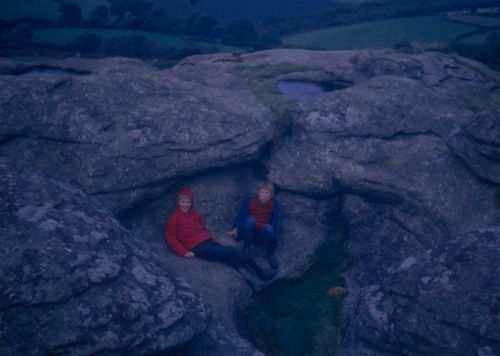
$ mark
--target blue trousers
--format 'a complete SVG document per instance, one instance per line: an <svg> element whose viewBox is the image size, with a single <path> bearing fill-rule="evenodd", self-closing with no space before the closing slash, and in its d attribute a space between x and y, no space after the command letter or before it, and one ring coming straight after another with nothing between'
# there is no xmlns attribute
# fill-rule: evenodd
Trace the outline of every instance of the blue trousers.
<svg viewBox="0 0 500 356"><path fill-rule="evenodd" d="M253 244L264 244L266 248L267 253L272 253L276 249L277 243L277 239L274 233L273 225L267 224L257 228L255 216L249 216L245 221L243 228L242 235L244 244L244 250L248 250L249 246Z"/></svg>
<svg viewBox="0 0 500 356"><path fill-rule="evenodd" d="M255 264L250 258L250 257L238 249L234 247L221 245L211 240L207 240L196 246L192 250L196 257L210 261L223 262L236 269L243 267L249 266L255 269Z"/></svg>

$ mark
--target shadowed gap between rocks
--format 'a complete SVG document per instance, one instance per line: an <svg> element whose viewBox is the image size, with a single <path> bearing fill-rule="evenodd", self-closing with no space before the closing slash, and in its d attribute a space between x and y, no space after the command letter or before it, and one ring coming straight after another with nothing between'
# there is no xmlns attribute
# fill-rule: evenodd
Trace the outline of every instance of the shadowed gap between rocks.
<svg viewBox="0 0 500 356"><path fill-rule="evenodd" d="M38 65L36 66L30 66L26 67L16 68L7 73L3 73L3 75L13 75L18 76L23 75L27 75L39 73L58 74L84 75L89 75L93 72L85 70L80 70L69 68L63 68L54 66L42 65Z"/></svg>
<svg viewBox="0 0 500 356"><path fill-rule="evenodd" d="M342 342L340 313L342 300L347 293L341 273L349 268L354 260L346 251L346 246L348 234L347 226L341 217L336 217L332 222L331 230L327 239L322 245L318 247L310 263L303 273L286 277L277 281L254 296L254 302L236 311L237 319L241 321L237 324L240 334L249 339L267 355L338 355Z"/></svg>
<svg viewBox="0 0 500 356"><path fill-rule="evenodd" d="M500 209L500 186L499 184L495 190L495 202L497 209Z"/></svg>
<svg viewBox="0 0 500 356"><path fill-rule="evenodd" d="M468 164L468 162L462 157L451 149L450 150L451 154L453 158L469 171L469 172L473 177L479 181L492 187L492 188L496 188L498 197L498 206L500 209L500 186L498 183L478 174L476 170Z"/></svg>
<svg viewBox="0 0 500 356"><path fill-rule="evenodd" d="M2 137L0 137L0 145L9 143L10 142L23 137L23 135L5 135Z"/></svg>
<svg viewBox="0 0 500 356"><path fill-rule="evenodd" d="M183 181L189 181L216 174L222 174L233 171L233 170L250 169L259 180L265 180L268 172L264 165L259 161L249 161L251 162L243 163L229 167L207 169L192 175L185 176L173 182L168 182L167 180L163 180L150 184L151 187L158 186L165 184L169 185L162 194L157 194L150 196L145 196L137 201L133 206L117 214L116 217L125 228L130 229L130 225L128 222L129 218L138 215L144 206L161 198L161 196L168 194L175 187L181 185ZM139 189L145 187L145 186L130 188L130 190ZM94 193L97 195L106 194L106 192ZM265 150L264 148L263 155L264 155Z"/></svg>

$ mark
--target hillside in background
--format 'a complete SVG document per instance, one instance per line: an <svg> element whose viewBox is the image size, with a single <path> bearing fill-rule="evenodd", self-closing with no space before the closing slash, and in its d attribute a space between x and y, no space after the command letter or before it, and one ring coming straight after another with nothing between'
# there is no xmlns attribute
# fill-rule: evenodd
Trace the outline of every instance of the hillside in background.
<svg viewBox="0 0 500 356"><path fill-rule="evenodd" d="M311 0L307 1L299 0L255 0L251 1L239 0L232 1L222 0L198 0L194 6L190 6L191 10L205 12L213 16L222 21L241 19L249 19L255 21L261 21L270 16L282 17L285 18L293 16L302 16L306 14L317 13L334 8L335 1L329 0ZM189 6L184 6L184 10L189 10Z"/></svg>
<svg viewBox="0 0 500 356"><path fill-rule="evenodd" d="M317 0L305 2L300 0L244 1L210 0L36 0L22 0L16 3L0 3L0 55L7 56L46 57L90 56L95 57L122 56L169 61L175 61L194 54L230 51L250 51L283 47L315 49L323 50L385 48L408 50L435 50L458 53L494 66L498 66L498 31L500 27L500 0L462 0L450 2L446 0L423 0L416 2L401 0L387 0L374 2Z"/></svg>
<svg viewBox="0 0 500 356"><path fill-rule="evenodd" d="M358 4L367 0L344 0L335 2L331 0L311 0L307 1L297 0L261 0L247 1L237 0L233 1L221 0L139 0L67 0L63 1L51 0L18 0L20 1L1 4L0 18L10 19L28 16L48 18L57 17L60 3L66 3L77 4L81 9L84 16L88 15L93 8L100 5L128 6L138 8L140 3L147 4L159 4L174 12L192 13L197 12L203 12L211 15L222 21L245 18L259 22L269 16L277 16L281 17L300 16L311 13L318 12L331 8L337 3Z"/></svg>

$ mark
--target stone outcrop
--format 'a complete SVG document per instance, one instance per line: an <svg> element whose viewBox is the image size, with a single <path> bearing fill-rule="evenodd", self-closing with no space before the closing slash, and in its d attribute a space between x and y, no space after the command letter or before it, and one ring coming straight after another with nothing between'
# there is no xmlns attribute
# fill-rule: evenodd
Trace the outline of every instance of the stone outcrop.
<svg viewBox="0 0 500 356"><path fill-rule="evenodd" d="M14 160L50 172L62 180L74 182L117 214L133 206L139 200L166 192L168 187L184 176L256 158L259 150L272 136L273 126L269 109L257 100L243 79L226 74L201 68L197 74L186 66L170 71L160 71L135 60L110 59L98 61L72 60L41 66L5 68L0 95L2 124L0 131L0 140L11 147L5 149Z"/></svg>
<svg viewBox="0 0 500 356"><path fill-rule="evenodd" d="M162 266L157 257L144 243L131 235L106 211L80 190L65 182L61 182L26 168L19 170L4 159L0 159L1 227L2 244L0 288L1 292L0 321L2 325L0 336L0 351L3 355L26 354L83 354L104 353L127 354L150 353L168 350L186 342L203 330L210 320L211 311L204 301L181 279Z"/></svg>
<svg viewBox="0 0 500 356"><path fill-rule="evenodd" d="M76 350L89 353L118 345L127 345L126 352L178 349L187 354L258 354L254 346L240 336L234 313L266 284L249 285L239 273L224 265L178 258L163 243L164 218L173 211L175 192L186 184L194 191L197 207L216 238L226 244L239 245L225 235L244 197L252 192L258 179L267 178L275 182L284 208L281 236L277 252L280 268L277 278L301 274L316 249L327 240L334 220L341 218L349 230L348 247L356 262L345 274L349 292L344 301L344 355L429 354L477 354L483 356L500 353L498 284L500 136L500 75L470 60L437 54L401 54L378 51L325 52L293 50L273 50L240 55L224 54L191 56L169 70L160 70L137 61L122 59L91 60L75 59L32 64L0 61L0 155L3 159L5 230L11 242L2 263L13 271L1 281L13 288L3 299L12 304L2 309L1 320L21 311L30 315L32 302L56 313L73 313L72 306L95 294L105 299L113 291L127 296L128 289L139 289L146 302L144 316L164 304L169 316L188 314L156 332L155 317L146 324L115 317L114 310L133 308L133 298L91 303L89 322L105 325L83 342L75 325L74 339L61 340L55 324L59 314L46 323L48 336L42 335L41 352ZM279 80L304 80L331 85L335 90L298 102L284 97L276 89ZM0 334L3 345L27 342L38 346L38 336L22 334L21 326ZM36 272L46 259L51 261L46 289L22 299L43 277ZM24 248L21 237L28 234L35 245L30 268L22 269ZM72 252L84 248L104 257L84 260L84 274ZM164 277L152 291L144 278L134 277L133 270ZM35 244L40 235L66 258L53 259L51 253ZM183 278L212 308L212 313L176 278L168 270ZM151 349L141 348L142 327L150 329ZM138 331L128 328L128 339L116 330L135 322ZM260 248L251 251L259 264L267 265ZM193 305L175 314L173 305ZM59 192L68 198L51 198L53 190ZM23 272L22 283L10 276ZM106 331L115 336L105 339L98 333ZM47 194L38 197L29 187ZM157 290L164 282L169 293Z"/></svg>
<svg viewBox="0 0 500 356"><path fill-rule="evenodd" d="M449 145L453 152L465 162L467 166L477 177L486 181L492 184L500 184L500 166L498 163L500 160L500 129L499 110L490 110L477 115L471 123L464 127L456 134L450 138Z"/></svg>

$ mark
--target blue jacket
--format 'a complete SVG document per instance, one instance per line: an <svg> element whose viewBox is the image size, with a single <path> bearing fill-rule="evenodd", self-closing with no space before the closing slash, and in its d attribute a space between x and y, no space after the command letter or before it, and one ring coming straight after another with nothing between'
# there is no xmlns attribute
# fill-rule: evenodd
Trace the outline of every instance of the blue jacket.
<svg viewBox="0 0 500 356"><path fill-rule="evenodd" d="M250 215L249 202L252 197L247 197L249 198L244 199L242 206L239 213L234 222L233 227L239 230L244 226L246 220ZM271 222L275 236L278 236L279 232L279 223L280 219L281 207L279 201L273 197L272 199L273 205L273 214Z"/></svg>

